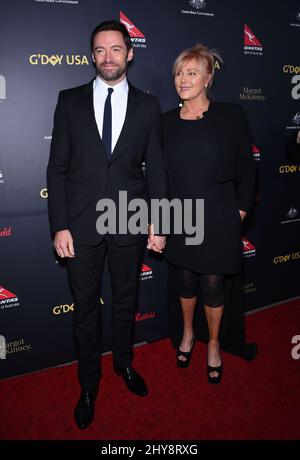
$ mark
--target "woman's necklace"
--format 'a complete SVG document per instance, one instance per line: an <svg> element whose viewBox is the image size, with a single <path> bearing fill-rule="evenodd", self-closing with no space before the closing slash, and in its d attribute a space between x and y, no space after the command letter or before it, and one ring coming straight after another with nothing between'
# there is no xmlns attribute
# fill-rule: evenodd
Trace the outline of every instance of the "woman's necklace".
<svg viewBox="0 0 300 460"><path fill-rule="evenodd" d="M209 106L209 102L207 106L207 107L202 108L202 107L196 112L198 113L196 113L192 111L188 108L184 109L189 113L190 113L198 120L203 118L203 113L207 111Z"/></svg>

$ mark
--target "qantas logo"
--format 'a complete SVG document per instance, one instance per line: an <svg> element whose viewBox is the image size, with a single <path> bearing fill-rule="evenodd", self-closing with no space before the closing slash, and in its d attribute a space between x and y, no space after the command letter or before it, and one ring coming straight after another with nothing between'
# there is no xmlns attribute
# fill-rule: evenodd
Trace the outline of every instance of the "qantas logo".
<svg viewBox="0 0 300 460"><path fill-rule="evenodd" d="M253 33L249 27L245 24L244 27L244 53L247 54L262 55L262 50L263 50L261 42L258 39Z"/></svg>
<svg viewBox="0 0 300 460"><path fill-rule="evenodd" d="M19 306L19 300L17 296L13 293L9 291L3 287L0 286L0 309L8 308L12 307Z"/></svg>
<svg viewBox="0 0 300 460"><path fill-rule="evenodd" d="M140 280L152 279L153 277L153 275L152 268L147 265L144 262L141 267Z"/></svg>
<svg viewBox="0 0 300 460"><path fill-rule="evenodd" d="M244 237L242 238L243 248L243 253L244 257L248 257L255 256L256 252L256 250L254 246Z"/></svg>
<svg viewBox="0 0 300 460"><path fill-rule="evenodd" d="M128 19L122 11L120 11L120 22L122 22L124 24L128 31L130 36L133 38L145 38L144 34Z"/></svg>
<svg viewBox="0 0 300 460"><path fill-rule="evenodd" d="M260 150L254 145L252 145L252 152L254 160L259 161L260 159Z"/></svg>
<svg viewBox="0 0 300 460"><path fill-rule="evenodd" d="M147 272L151 271L152 273L152 269L150 267L143 263L142 265L141 272Z"/></svg>
<svg viewBox="0 0 300 460"><path fill-rule="evenodd" d="M261 47L262 46L260 42L255 36L247 25L245 23L244 28L244 45L253 46L257 46Z"/></svg>
<svg viewBox="0 0 300 460"><path fill-rule="evenodd" d="M131 41L134 47L146 48L146 38L145 36L121 10L120 12L120 22L124 24L131 38Z"/></svg>
<svg viewBox="0 0 300 460"><path fill-rule="evenodd" d="M0 287L0 299L5 299L16 298L16 295L2 287Z"/></svg>

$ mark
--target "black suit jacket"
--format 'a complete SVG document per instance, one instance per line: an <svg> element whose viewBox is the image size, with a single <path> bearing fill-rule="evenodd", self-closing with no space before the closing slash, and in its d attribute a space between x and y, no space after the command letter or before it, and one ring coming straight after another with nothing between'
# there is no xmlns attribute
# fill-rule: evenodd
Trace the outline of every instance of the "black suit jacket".
<svg viewBox="0 0 300 460"><path fill-rule="evenodd" d="M108 160L95 120L93 102L93 80L89 84L60 92L54 118L54 124L49 163L47 167L49 215L52 233L69 228L75 241L90 243L101 241L103 237L96 232L96 221L99 214L96 210L96 203L103 198L110 198L115 201L118 215L118 190L127 190L129 200L135 198L167 198L167 177L161 147L161 115L159 103L156 98L141 91L129 84L128 103L124 125L112 155ZM121 235L117 234L115 238L118 245L135 244L142 235ZM144 160L146 164L146 176L143 172L142 164Z"/></svg>
<svg viewBox="0 0 300 460"><path fill-rule="evenodd" d="M221 183L232 180L235 184L236 198L240 210L249 211L253 202L256 175L251 146L252 142L252 137L249 126L242 107L238 104L218 102L212 102L209 109L210 113L211 126L217 147L217 163L216 180ZM163 133L164 139L164 143L169 142L173 135L174 130L179 129L180 124L179 111L179 107L164 114ZM170 184L170 189L172 186L172 176L169 172ZM197 169L193 172L197 177Z"/></svg>
<svg viewBox="0 0 300 460"><path fill-rule="evenodd" d="M295 163L296 164L300 164L300 143L297 143L298 131L297 131L291 135L288 139L286 143L286 153L288 160Z"/></svg>

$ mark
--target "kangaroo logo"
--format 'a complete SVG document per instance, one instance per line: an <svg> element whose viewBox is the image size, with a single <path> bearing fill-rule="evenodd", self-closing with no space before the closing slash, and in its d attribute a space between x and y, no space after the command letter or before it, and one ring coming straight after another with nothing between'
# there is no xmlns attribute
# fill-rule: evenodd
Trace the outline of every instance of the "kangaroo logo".
<svg viewBox="0 0 300 460"><path fill-rule="evenodd" d="M206 7L206 4L205 0L190 0L189 5L190 3L190 6L198 10Z"/></svg>
<svg viewBox="0 0 300 460"><path fill-rule="evenodd" d="M6 290L5 289L0 287L0 297L3 298L8 298L8 296L2 292Z"/></svg>

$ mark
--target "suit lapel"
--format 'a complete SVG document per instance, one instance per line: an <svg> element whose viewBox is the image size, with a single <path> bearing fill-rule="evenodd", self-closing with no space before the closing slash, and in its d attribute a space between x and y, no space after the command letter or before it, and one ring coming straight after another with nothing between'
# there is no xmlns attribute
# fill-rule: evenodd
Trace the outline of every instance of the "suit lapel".
<svg viewBox="0 0 300 460"><path fill-rule="evenodd" d="M111 157L110 163L115 162L120 156L124 154L129 143L134 135L134 130L136 118L135 116L136 112L137 102L137 98L135 88L128 82L129 86L127 106L126 114L123 126L120 134L112 154Z"/></svg>
<svg viewBox="0 0 300 460"><path fill-rule="evenodd" d="M111 163L115 162L120 156L126 152L126 148L131 140L134 134L136 106L137 106L137 98L135 88L128 82L129 86L127 106L126 114L123 126L117 142L109 161ZM93 84L94 80L93 80L85 86L86 117L84 117L86 125L87 125L94 144L99 152L104 155L105 159L107 159L105 148L98 130L98 128L95 117L93 97Z"/></svg>

